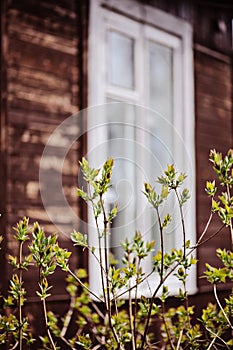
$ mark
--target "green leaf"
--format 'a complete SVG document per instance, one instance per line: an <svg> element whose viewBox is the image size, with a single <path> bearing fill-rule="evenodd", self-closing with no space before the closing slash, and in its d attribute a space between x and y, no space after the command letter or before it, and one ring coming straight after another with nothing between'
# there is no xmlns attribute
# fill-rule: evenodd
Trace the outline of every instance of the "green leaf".
<svg viewBox="0 0 233 350"><path fill-rule="evenodd" d="M187 188L183 189L183 190L180 197L180 205L182 206L187 202L190 197L189 190Z"/></svg>
<svg viewBox="0 0 233 350"><path fill-rule="evenodd" d="M162 227L165 228L171 223L172 219L171 220L171 215L169 214L167 214L164 218L163 220Z"/></svg>
<svg viewBox="0 0 233 350"><path fill-rule="evenodd" d="M217 202L213 199L212 200L212 212L218 212L219 210L219 203Z"/></svg>
<svg viewBox="0 0 233 350"><path fill-rule="evenodd" d="M81 197L85 202L88 202L90 199L89 195L84 191L78 188L77 189L77 193L76 191L77 195L77 196Z"/></svg>
<svg viewBox="0 0 233 350"><path fill-rule="evenodd" d="M118 209L117 205L115 205L110 212L108 216L108 221L111 225L113 219L117 216L118 210Z"/></svg>
<svg viewBox="0 0 233 350"><path fill-rule="evenodd" d="M207 181L206 184L206 189L205 189L207 193L210 197L213 197L215 194L217 190L217 188L215 182L216 181Z"/></svg>
<svg viewBox="0 0 233 350"><path fill-rule="evenodd" d="M226 279L228 275L227 270L224 268L217 268L213 267L207 263L206 264L206 269L205 274L208 281L213 284L219 283L223 282L224 284L226 281Z"/></svg>
<svg viewBox="0 0 233 350"><path fill-rule="evenodd" d="M79 335L78 337L78 341L76 341L76 344L81 346L86 350L87 350L91 349L92 345L92 343L90 339L89 335Z"/></svg>
<svg viewBox="0 0 233 350"><path fill-rule="evenodd" d="M76 271L77 278L78 277L80 279L87 278L88 276L86 269L80 268Z"/></svg>
<svg viewBox="0 0 233 350"><path fill-rule="evenodd" d="M30 239L29 234L31 230L28 224L29 224L29 219L25 217L21 220L20 220L16 227L13 227L13 229L16 233L14 237L17 241L25 243L24 242Z"/></svg>
<svg viewBox="0 0 233 350"><path fill-rule="evenodd" d="M75 229L71 234L71 239L74 243L74 245L76 245L84 247L88 247L87 240L87 235L85 235L81 233L76 231Z"/></svg>

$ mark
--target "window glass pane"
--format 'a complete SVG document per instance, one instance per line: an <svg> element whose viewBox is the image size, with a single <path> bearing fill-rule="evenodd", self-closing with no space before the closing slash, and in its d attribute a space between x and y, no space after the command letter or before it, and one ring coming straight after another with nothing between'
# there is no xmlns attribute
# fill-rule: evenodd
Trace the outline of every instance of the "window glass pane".
<svg viewBox="0 0 233 350"><path fill-rule="evenodd" d="M158 44L154 42L149 42L149 78L150 80L149 85L150 89L149 93L150 97L150 107L161 114L167 119L171 119L172 113L172 107L173 103L172 98L172 76L173 78L172 59L173 51L171 48Z"/></svg>
<svg viewBox="0 0 233 350"><path fill-rule="evenodd" d="M116 258L120 263L123 253L121 246L121 242L128 238L132 237L135 231L136 203L136 170L135 137L135 110L134 106L118 103L112 103L108 105L107 125L108 133L108 157L114 157L114 165L112 177L112 186L109 191L106 201L109 205L109 210L117 201L118 209L118 215L113 221L111 231L110 242L110 246ZM113 102L113 100L108 99L108 102Z"/></svg>
<svg viewBox="0 0 233 350"><path fill-rule="evenodd" d="M108 34L108 80L110 84L130 89L134 89L134 40L126 36L115 31L109 31Z"/></svg>
<svg viewBox="0 0 233 350"><path fill-rule="evenodd" d="M173 113L173 50L170 48L151 41L149 44L149 102L153 112L148 117L149 128L151 132L149 139L149 146L151 151L150 168L151 178L155 179L168 165L174 162L173 156L174 144ZM165 250L174 247L174 226L170 225L164 236ZM152 230L155 241L159 241L158 225L155 224ZM174 211L173 213L174 203L171 198L168 208L174 219Z"/></svg>

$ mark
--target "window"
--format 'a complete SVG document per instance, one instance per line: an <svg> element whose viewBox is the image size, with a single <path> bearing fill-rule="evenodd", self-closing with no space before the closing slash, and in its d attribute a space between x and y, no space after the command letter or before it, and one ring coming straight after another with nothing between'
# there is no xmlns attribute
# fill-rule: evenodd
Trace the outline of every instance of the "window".
<svg viewBox="0 0 233 350"><path fill-rule="evenodd" d="M194 141L193 81L192 60L192 33L188 23L151 7L143 5L135 1L93 0L91 4L89 48L89 100L88 121L88 158L93 166L99 166L109 157L113 157L115 161L113 177L113 185L106 200L109 206L116 201L119 208L119 214L113 224L112 233L109 240L109 246L119 260L121 254L120 241L133 235L136 229L140 230L147 240L154 239L158 241L157 227L154 214L147 204L142 192L144 181L153 182L156 177L161 174L168 164L174 163L180 171L185 171L189 177L186 185L191 189L192 198L186 211L187 231L192 242L195 240L195 216ZM179 225L171 198L170 209L175 219L165 238L166 249L182 245L179 233ZM94 277L98 272L98 268L90 256L89 262L90 284L97 292L99 287ZM89 237L91 245L95 245L95 236L90 214L89 225ZM195 271L193 270L189 283L189 290L195 292ZM171 284L174 292L177 288L176 282Z"/></svg>

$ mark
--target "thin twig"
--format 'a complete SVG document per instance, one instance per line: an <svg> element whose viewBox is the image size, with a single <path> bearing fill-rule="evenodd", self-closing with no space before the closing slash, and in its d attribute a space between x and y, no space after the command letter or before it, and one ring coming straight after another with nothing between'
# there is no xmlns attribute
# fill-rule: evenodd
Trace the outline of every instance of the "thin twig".
<svg viewBox="0 0 233 350"><path fill-rule="evenodd" d="M134 324L133 317L132 306L132 302L131 289L129 292L129 315L131 336L132 349L135 350L135 337Z"/></svg>
<svg viewBox="0 0 233 350"><path fill-rule="evenodd" d="M223 224L217 231L208 237L208 238L201 242L197 244L193 247L192 248L193 250L197 249L197 248L211 240L213 238L219 233L220 233L225 226L225 224Z"/></svg>
<svg viewBox="0 0 233 350"><path fill-rule="evenodd" d="M68 267L67 272L73 277L74 277L77 282L92 295L98 300L101 302L103 302L103 301L97 294L92 291L77 277L75 273L71 272L73 271L69 269L71 268Z"/></svg>
<svg viewBox="0 0 233 350"><path fill-rule="evenodd" d="M233 230L232 219L230 219L230 222L229 227L230 225L231 240L232 246L233 244ZM230 187L229 189L229 184L226 185L226 186L228 198L229 202L231 198Z"/></svg>
<svg viewBox="0 0 233 350"><path fill-rule="evenodd" d="M44 299L42 300L43 308L44 316L46 328L47 334L51 345L53 350L56 350L56 347L53 340L51 333L49 328L47 315L46 300Z"/></svg>
<svg viewBox="0 0 233 350"><path fill-rule="evenodd" d="M179 338L177 343L176 350L179 350L180 344L182 339L183 333L183 328L180 332Z"/></svg>
<svg viewBox="0 0 233 350"><path fill-rule="evenodd" d="M181 222L182 226L183 242L183 258L185 258L186 254L186 238L185 225L183 212L182 207L181 201L179 195L177 191L177 188L175 188L175 195L176 195L179 207Z"/></svg>
<svg viewBox="0 0 233 350"><path fill-rule="evenodd" d="M69 309L65 317L64 322L63 328L62 328L60 336L63 337L65 337L67 331L72 317L75 303L76 296L74 295L72 295L71 298Z"/></svg>
<svg viewBox="0 0 233 350"><path fill-rule="evenodd" d="M217 338L224 343L225 346L226 344L227 349L231 349L230 348L226 342L216 333L215 333L210 329L207 327L205 327L207 331L215 337L212 341L207 349L208 350L210 350Z"/></svg>
<svg viewBox="0 0 233 350"><path fill-rule="evenodd" d="M181 222L182 226L183 240L183 261L185 261L186 255L186 234L184 217L181 200L177 190L177 188L175 188L175 194L178 202L180 214ZM189 305L188 294L187 290L186 285L187 268L185 266L185 277L183 281L184 294L185 298L185 307L187 315L189 326L191 329L191 323L190 316L188 311Z"/></svg>
<svg viewBox="0 0 233 350"><path fill-rule="evenodd" d="M108 315L109 324L112 331L114 337L120 349L124 349L120 343L118 335L112 323L112 312L111 307L110 288L108 276L109 274L109 267L107 241L107 236L108 222L106 214L103 199L101 194L100 196L100 202L104 219L104 241L105 245L104 249L105 253L105 257L106 281L107 295L105 295L107 311ZM103 284L103 288L104 290L104 286Z"/></svg>
<svg viewBox="0 0 233 350"><path fill-rule="evenodd" d="M168 339L168 341L172 349L175 350L175 347L172 341L169 330L167 326L167 322L165 316L165 308L164 301L162 301L162 319L165 327L165 331L167 335Z"/></svg>
<svg viewBox="0 0 233 350"><path fill-rule="evenodd" d="M159 224L160 237L161 253L161 260L160 275L160 279L162 282L163 278L164 262L164 244L163 233L163 229L160 216L159 212L158 207L155 207L156 211Z"/></svg>
<svg viewBox="0 0 233 350"><path fill-rule="evenodd" d="M216 342L217 336L218 335L215 335L208 347L207 350L210 350L214 344L215 340Z"/></svg>
<svg viewBox="0 0 233 350"><path fill-rule="evenodd" d="M193 247L195 247L200 244L201 244L202 239L206 233L209 227L213 217L213 213L211 212L205 227L195 246Z"/></svg>
<svg viewBox="0 0 233 350"><path fill-rule="evenodd" d="M231 328L232 330L233 328L233 326L230 321L227 315L226 314L225 310L224 310L223 306L222 306L217 294L217 288L216 284L213 285L214 289L213 288L214 292L214 295L218 305L222 312L227 322Z"/></svg>
<svg viewBox="0 0 233 350"><path fill-rule="evenodd" d="M8 350L14 350L18 347L19 341L17 341L13 347Z"/></svg>
<svg viewBox="0 0 233 350"><path fill-rule="evenodd" d="M23 241L20 242L19 251L19 265L20 269L19 274L19 281L20 287L19 301L19 350L22 350L23 342L22 322L22 294L21 296L22 288L22 283L23 279L22 272L23 247Z"/></svg>
<svg viewBox="0 0 233 350"><path fill-rule="evenodd" d="M69 342L65 337L61 337L61 339L66 345L70 347L71 350L75 350L76 348L72 346Z"/></svg>
<svg viewBox="0 0 233 350"><path fill-rule="evenodd" d="M100 264L101 276L101 280L103 295L104 301L106 306L107 306L107 302L105 290L104 281L104 270L102 258L102 249L101 238L101 234L99 226L98 219L95 214L95 206L93 200L94 199L91 199L92 209L95 220L96 228L97 228L98 240L98 244L99 258ZM90 189L89 188L89 193L91 193Z"/></svg>
<svg viewBox="0 0 233 350"><path fill-rule="evenodd" d="M137 326L136 324L137 314L138 300L137 302L138 294L138 283L135 289L135 294L134 315L134 342L136 345L136 332ZM138 282L139 281L140 267L141 260L142 259L138 258L137 271L136 278L136 282Z"/></svg>
<svg viewBox="0 0 233 350"><path fill-rule="evenodd" d="M106 275L106 270L104 268L101 264L100 260L93 250L90 246L85 247L88 249L88 250L93 256L96 260L98 264L102 270L106 277L107 273Z"/></svg>
<svg viewBox="0 0 233 350"><path fill-rule="evenodd" d="M159 212L158 207L155 207L159 224L160 237L161 253L160 275L160 281L159 285L155 290L150 301L148 313L146 322L145 327L144 333L141 345L141 350L143 350L144 345L146 340L146 335L148 331L149 327L149 324L151 316L154 300L157 293L159 289L162 285L164 282L163 274L164 264L164 248L163 233L163 229Z"/></svg>
<svg viewBox="0 0 233 350"><path fill-rule="evenodd" d="M95 301L94 303L91 299L91 303L93 307L99 316L104 320L104 318L105 318L103 314L100 310L95 303Z"/></svg>
<svg viewBox="0 0 233 350"><path fill-rule="evenodd" d="M108 254L107 239L107 235L108 223L105 210L103 199L101 194L100 196L100 202L102 210L103 215L104 229L104 255L105 261L106 279L107 297L107 309L110 310L109 312L111 313L111 312L110 307L111 309L110 300L109 281L108 277L109 275L109 267Z"/></svg>

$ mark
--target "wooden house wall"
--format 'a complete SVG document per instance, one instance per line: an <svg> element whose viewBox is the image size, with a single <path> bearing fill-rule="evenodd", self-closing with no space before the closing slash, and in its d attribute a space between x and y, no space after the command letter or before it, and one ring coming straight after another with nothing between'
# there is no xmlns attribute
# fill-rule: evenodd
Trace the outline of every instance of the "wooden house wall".
<svg viewBox="0 0 233 350"><path fill-rule="evenodd" d="M195 50L195 57L196 89L196 170L197 180L196 184L197 196L197 235L199 236L204 229L210 212L211 204L210 200L206 195L204 191L206 180L215 178L211 165L208 161L209 149L215 149L225 154L232 145L232 86L231 81L232 69L229 57L216 58L208 54ZM230 235L228 230L224 230L210 241L199 248L198 253L199 264L198 265L198 275L201 276L205 268L205 262L215 265L219 265L216 259L216 250L218 247L223 248L230 248ZM212 235L221 224L220 220L216 218L207 233L206 238ZM200 279L198 283L201 290L208 288L208 285L204 279Z"/></svg>
<svg viewBox="0 0 233 350"><path fill-rule="evenodd" d="M79 100L78 43L77 19L74 2L63 2L56 6L56 2L30 1L12 1L8 10L8 67L7 71L8 79L8 183L7 213L9 225L13 224L18 217L29 214L33 221L36 217L43 224L47 222L39 195L39 161L49 136L53 131L64 119L78 110L80 102ZM69 165L71 174L75 176L72 161Z"/></svg>
<svg viewBox="0 0 233 350"><path fill-rule="evenodd" d="M200 1L196 3L194 19L194 44L195 90L196 141L196 184L197 198L196 202L197 218L197 237L199 237L207 221L210 211L210 201L207 197L204 191L206 181L214 178L214 172L208 159L210 149L215 149L225 154L229 148L233 147L233 120L232 113L233 109L232 100L232 33L233 3L226 1L220 2ZM223 248L231 248L230 235L228 230L224 230L210 241L199 248L198 253L198 276L202 277L206 262L218 266L220 261L216 258L216 250L218 247ZM221 226L220 220L216 217L207 233L208 238ZM211 288L205 279L198 278L198 286L200 291L207 291Z"/></svg>
<svg viewBox="0 0 233 350"><path fill-rule="evenodd" d="M1 64L5 69L0 73L6 85L1 85L1 93L7 90L1 101L1 194L2 224L1 231L6 233L4 242L6 246L2 253L2 264L8 254L16 254L18 247L14 240L11 227L23 216L29 216L31 223L38 220L48 233L53 233L56 229L51 223L44 209L39 190L39 169L41 156L49 137L56 127L68 117L82 109L85 104L85 89L80 88L85 85L85 76L82 72L85 65L83 61L83 49L87 42L83 38L86 26L85 22L86 4L72 0L52 1L21 0L1 1L4 6L4 15L1 21L5 37L2 45L7 42L7 49L2 51ZM74 189L77 182L78 162L84 143L79 140L71 148L66 158L66 168L63 174L63 185L66 190L66 198L78 216L82 215L82 208L78 204ZM65 289L65 276L62 272L54 275L51 281L53 286L54 300L67 300L67 295ZM33 271L25 275L25 287L27 291L27 303L38 301L35 292L37 282ZM59 234L60 244L72 251L71 266L76 269L79 255L66 236ZM7 263L5 274L6 280L11 271ZM80 118L78 127L82 129L82 122ZM2 155L6 154L6 160Z"/></svg>

